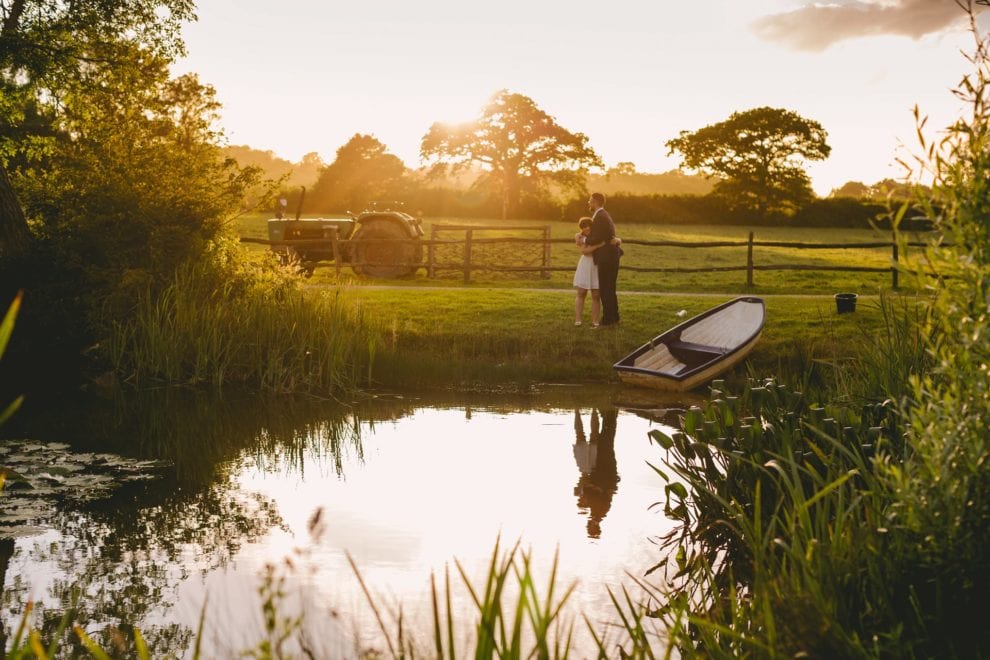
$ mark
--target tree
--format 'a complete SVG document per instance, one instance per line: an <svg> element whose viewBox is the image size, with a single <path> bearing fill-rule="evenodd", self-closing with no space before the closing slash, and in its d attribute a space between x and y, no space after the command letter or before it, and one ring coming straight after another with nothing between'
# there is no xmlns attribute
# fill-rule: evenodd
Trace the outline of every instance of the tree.
<svg viewBox="0 0 990 660"><path fill-rule="evenodd" d="M680 136L667 142L668 155L679 152L683 155L682 167L718 178L712 193L724 197L734 206L752 209L762 216L777 212L791 212L813 197L809 179L800 160L825 160L832 149L826 143L827 133L820 124L785 109L762 107L732 114L727 120L693 131L681 131Z"/></svg>
<svg viewBox="0 0 990 660"><path fill-rule="evenodd" d="M660 173L637 172L632 163L622 162L609 169L603 174L589 174L587 187L608 195L621 193L640 196L649 195L706 195L712 191L712 183L707 177L697 174L687 174L680 170L676 169Z"/></svg>
<svg viewBox="0 0 990 660"><path fill-rule="evenodd" d="M60 131L46 147L47 157L17 171L15 183L26 210L36 222L36 234L54 270L45 276L72 283L78 300L120 301L123 308L132 294L169 281L179 264L200 260L226 232L225 222L239 205L246 188L255 183L258 172L252 168L241 170L233 161L224 158L217 143L220 136L213 127L219 110L213 89L200 83L194 74L170 80L168 59L133 54L140 66L101 65L87 69L84 80L63 90L59 102L63 112L59 120ZM97 318L114 312L111 306L96 304L78 311L92 326Z"/></svg>
<svg viewBox="0 0 990 660"><path fill-rule="evenodd" d="M370 201L385 200L399 196L407 168L400 158L388 152L386 146L371 135L355 134L351 139L337 150L335 159L330 165L323 168L312 190L310 205L321 210L358 212L364 209Z"/></svg>
<svg viewBox="0 0 990 660"><path fill-rule="evenodd" d="M319 173L326 165L317 152L310 152L304 155L297 164L280 157L270 150L262 150L254 149L247 145L230 145L222 148L224 156L234 159L242 167L255 167L262 171L264 178L275 181L281 180L282 185L287 188L303 186L312 187L318 177Z"/></svg>
<svg viewBox="0 0 990 660"><path fill-rule="evenodd" d="M632 176L638 173L637 172L634 163L629 161L624 161L616 164L615 168L610 168L607 173L609 175L613 174L623 176Z"/></svg>
<svg viewBox="0 0 990 660"><path fill-rule="evenodd" d="M483 109L480 117L473 121L455 125L434 123L421 142L421 156L424 161L433 162L438 172L444 172L449 164L454 170L463 169L473 163L480 164L486 173L480 183L490 185L494 194L501 198L503 219L516 213L524 195L545 196L552 184L568 191L584 191L588 167L603 167L601 159L587 144L588 138L580 133L572 133L557 124L555 119L539 108L530 97L501 90L494 95Z"/></svg>
<svg viewBox="0 0 990 660"><path fill-rule="evenodd" d="M900 201L907 201L916 199L917 195L929 191L928 187L921 184L895 180L886 178L870 186L866 194L869 197L880 200L890 199Z"/></svg>
<svg viewBox="0 0 990 660"><path fill-rule="evenodd" d="M840 187L832 190L829 196L833 198L845 197L846 198L865 198L870 197L870 187L863 183L858 181L848 181Z"/></svg>
<svg viewBox="0 0 990 660"><path fill-rule="evenodd" d="M0 134L8 135L24 122L28 109L39 104L54 107L66 86L75 84L91 67L114 63L116 55L109 46L116 43L134 46L147 56L171 57L183 51L179 34L182 22L195 19L193 0L103 0L99 2L52 2L48 0L12 0L0 2ZM24 213L12 185L7 166L10 157L27 146L23 141L8 141L0 145L0 256L17 255L26 249L30 236ZM132 55L136 48L126 48L125 52Z"/></svg>

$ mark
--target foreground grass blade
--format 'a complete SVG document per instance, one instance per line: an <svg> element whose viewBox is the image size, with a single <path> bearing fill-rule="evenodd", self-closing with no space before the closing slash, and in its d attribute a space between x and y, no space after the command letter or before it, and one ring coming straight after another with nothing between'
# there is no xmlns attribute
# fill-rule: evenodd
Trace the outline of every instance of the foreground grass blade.
<svg viewBox="0 0 990 660"><path fill-rule="evenodd" d="M392 657L397 657L392 641L378 607L377 607L371 594L357 566L349 552L344 553L374 614L377 622L385 640Z"/></svg>
<svg viewBox="0 0 990 660"><path fill-rule="evenodd" d="M97 660L111 660L110 656L93 640L92 640L81 627L77 623L74 627L74 631L88 652Z"/></svg>

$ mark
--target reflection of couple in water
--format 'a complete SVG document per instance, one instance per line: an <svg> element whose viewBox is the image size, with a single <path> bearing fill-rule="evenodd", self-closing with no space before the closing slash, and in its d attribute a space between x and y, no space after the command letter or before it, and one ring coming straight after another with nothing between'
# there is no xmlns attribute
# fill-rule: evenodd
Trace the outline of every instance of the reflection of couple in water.
<svg viewBox="0 0 990 660"><path fill-rule="evenodd" d="M574 410L575 443L573 448L575 460L580 471L580 477L574 491L578 498L578 508L588 512L587 532L590 538L600 538L601 522L610 509L612 498L617 489L617 484L619 480L614 449L614 441L616 429L617 409L604 409L599 417L598 409L592 410L590 421L590 435L586 437L580 410Z"/></svg>

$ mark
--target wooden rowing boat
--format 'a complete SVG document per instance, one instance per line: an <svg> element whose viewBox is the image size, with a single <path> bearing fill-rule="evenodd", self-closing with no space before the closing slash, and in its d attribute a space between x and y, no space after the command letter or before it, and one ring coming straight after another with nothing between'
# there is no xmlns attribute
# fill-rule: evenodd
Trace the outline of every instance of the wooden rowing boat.
<svg viewBox="0 0 990 660"><path fill-rule="evenodd" d="M749 353L760 337L765 321L765 305L762 299L755 297L740 297L715 307L660 334L616 363L613 367L621 380L632 385L672 391L687 391L709 381L737 364Z"/></svg>

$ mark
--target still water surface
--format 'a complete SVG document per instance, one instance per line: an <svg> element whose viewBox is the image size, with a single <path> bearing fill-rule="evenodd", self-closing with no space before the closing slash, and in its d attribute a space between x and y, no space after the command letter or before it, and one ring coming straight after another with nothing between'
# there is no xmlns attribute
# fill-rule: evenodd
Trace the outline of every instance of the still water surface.
<svg viewBox="0 0 990 660"><path fill-rule="evenodd" d="M584 612L594 621L614 619L605 588L627 584L660 560L652 540L672 526L652 504L662 499L662 483L647 463L658 463L662 455L646 434L666 418L623 407L616 392L565 388L547 388L524 396L469 395L387 396L351 404L228 397L222 399L179 393L92 403L55 417L26 415L18 431L37 441L68 442L72 451L112 451L127 456L166 460L150 480L121 485L110 493L80 501L64 496L4 546L3 625L9 632L30 597L53 617L68 605L74 587L85 589L79 618L92 630L119 623L140 626L159 654L187 655L201 610L206 602L206 645L210 655L225 655L256 644L263 628L258 588L266 565L274 564L286 581L285 613L304 613L304 627L321 656L351 657L357 649L384 648L377 625L347 559L348 552L385 611L402 604L406 625L423 631L424 644L431 638L429 588L431 571L441 578L447 568L458 585L455 558L475 584L482 584L497 539L531 551L537 575L548 579L555 553L559 553L558 587L576 583L570 612ZM473 621L471 604L463 589L454 589L455 609L464 624ZM309 523L321 512L316 529Z"/></svg>

